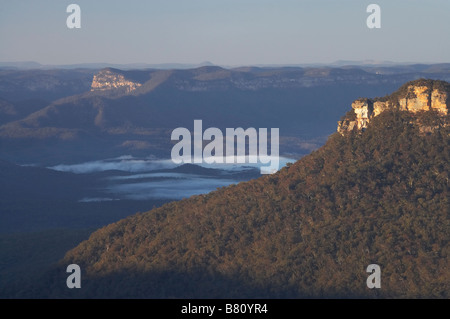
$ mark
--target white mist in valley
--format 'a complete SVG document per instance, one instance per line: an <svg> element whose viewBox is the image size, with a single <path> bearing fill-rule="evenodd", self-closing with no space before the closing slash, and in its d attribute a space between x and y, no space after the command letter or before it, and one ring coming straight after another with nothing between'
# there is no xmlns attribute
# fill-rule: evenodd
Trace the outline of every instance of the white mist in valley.
<svg viewBox="0 0 450 319"><path fill-rule="evenodd" d="M157 159L152 157L144 158L136 158L129 155L119 157L74 164L62 164L50 167L50 169L78 174L90 174L103 173L101 177L104 187L98 191L102 192L104 196L96 196L81 198L80 202L94 202L118 200L137 200L170 199L176 200L196 195L208 193L218 188L234 184L260 176L259 172L261 163L238 163L208 164L204 163L192 165L187 168L182 165L175 164L169 159ZM295 159L280 157L280 168L291 162L295 162Z"/></svg>

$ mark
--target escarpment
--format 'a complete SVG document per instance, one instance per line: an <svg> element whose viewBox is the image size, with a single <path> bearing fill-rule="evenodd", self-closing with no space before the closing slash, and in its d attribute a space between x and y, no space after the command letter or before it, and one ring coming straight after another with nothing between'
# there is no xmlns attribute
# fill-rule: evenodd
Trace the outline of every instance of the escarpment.
<svg viewBox="0 0 450 319"><path fill-rule="evenodd" d="M112 69L109 68L102 70L97 74L93 76L93 80L91 86L91 91L101 91L121 88L125 89L127 93L135 90L143 84L129 79L128 79L122 74L116 72Z"/></svg>
<svg viewBox="0 0 450 319"><path fill-rule="evenodd" d="M381 98L369 99L371 98L362 98L355 100L352 104L352 109L338 124L337 131L343 135L347 132L355 130L362 131L366 128L371 120L386 110L391 109L396 109L413 113L428 111L435 111L439 115L443 117L447 116L450 102L450 83L444 81L420 79L406 83L395 92L388 96ZM423 131L430 131L429 127L423 127Z"/></svg>

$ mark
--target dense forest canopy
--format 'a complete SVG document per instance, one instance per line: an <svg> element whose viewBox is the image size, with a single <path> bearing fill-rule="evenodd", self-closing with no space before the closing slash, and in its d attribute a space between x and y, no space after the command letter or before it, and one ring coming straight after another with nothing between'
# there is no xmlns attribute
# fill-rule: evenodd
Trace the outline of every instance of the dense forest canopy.
<svg viewBox="0 0 450 319"><path fill-rule="evenodd" d="M449 297L450 272L449 268L449 127L443 127L431 134L421 134L417 126L411 126L410 115L405 112L389 111L376 118L365 132L344 137L334 133L324 147L276 174L165 205L149 212L132 216L95 232L90 239L68 253L61 265L77 262L85 271L84 288L81 292L84 296L107 297L380 297ZM371 290L366 287L366 267L373 263L380 265L382 272L382 289Z"/></svg>
<svg viewBox="0 0 450 319"><path fill-rule="evenodd" d="M56 269L44 279L46 286L38 291L44 297L144 298L300 298L304 297L381 298L450 298L449 239L450 221L449 189L450 131L448 118L431 111L413 113L391 109L374 118L364 132L352 132L344 136L334 133L322 148L271 175L219 189L211 193L169 203L145 213L139 213L94 232L89 239L67 253ZM82 289L66 289L65 284L65 266L78 263L83 272ZM381 267L381 289L370 289L366 286L367 268L372 263ZM440 123L430 132L421 131L421 123ZM57 269L62 278L54 278Z"/></svg>

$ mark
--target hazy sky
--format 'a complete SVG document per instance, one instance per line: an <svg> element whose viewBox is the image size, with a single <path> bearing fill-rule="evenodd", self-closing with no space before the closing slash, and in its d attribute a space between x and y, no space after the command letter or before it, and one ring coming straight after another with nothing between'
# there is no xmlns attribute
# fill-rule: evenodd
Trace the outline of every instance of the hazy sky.
<svg viewBox="0 0 450 319"><path fill-rule="evenodd" d="M339 60L386 60L398 62L450 62L450 0L395 0L373 1L351 0L158 0L27 0L0 0L0 61L35 61L45 64L67 64L97 62L118 63L198 63L206 61L221 65L327 63ZM76 2L81 8L81 29L68 29L66 25L66 6ZM369 29L366 24L367 17L366 8L371 2L381 6L381 29Z"/></svg>

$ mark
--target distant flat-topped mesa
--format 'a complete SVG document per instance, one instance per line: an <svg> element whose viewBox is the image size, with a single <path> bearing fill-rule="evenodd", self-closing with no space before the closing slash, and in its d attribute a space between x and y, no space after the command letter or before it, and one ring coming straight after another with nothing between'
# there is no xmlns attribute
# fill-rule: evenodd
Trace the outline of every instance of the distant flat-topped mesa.
<svg viewBox="0 0 450 319"><path fill-rule="evenodd" d="M128 93L143 85L141 80L135 79L137 75L132 73L144 73L140 71L129 72L111 68L105 68L107 69L100 70L97 74L93 76L93 80L91 86L91 91L102 91L114 89L124 89ZM137 74L138 76L142 74Z"/></svg>
<svg viewBox="0 0 450 319"><path fill-rule="evenodd" d="M361 131L365 129L372 118L377 116L387 109L397 109L401 111L407 111L415 113L421 111L428 111L433 110L443 116L447 116L450 102L450 83L444 81L421 79L414 81L408 82L391 95L381 98L370 99L366 98L362 98L355 100L352 104L352 110L347 114L343 120L339 121L337 131L342 134L349 131L357 130Z"/></svg>

